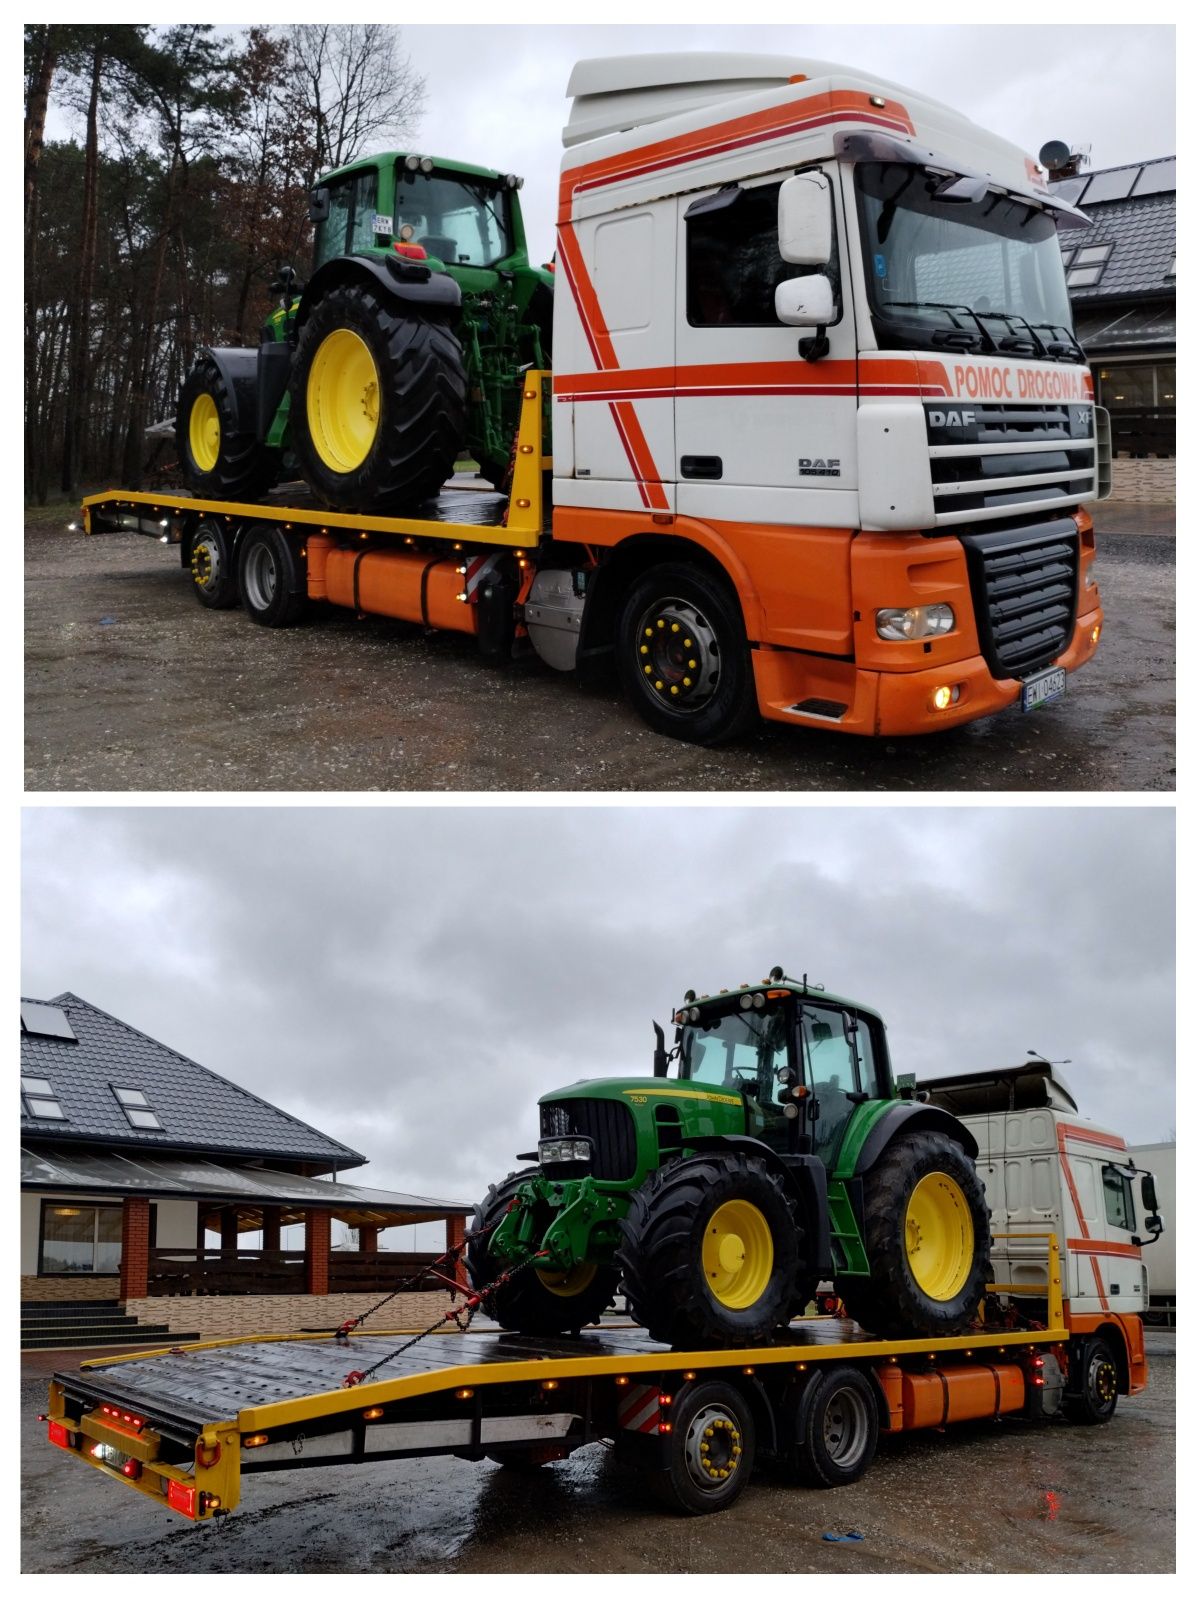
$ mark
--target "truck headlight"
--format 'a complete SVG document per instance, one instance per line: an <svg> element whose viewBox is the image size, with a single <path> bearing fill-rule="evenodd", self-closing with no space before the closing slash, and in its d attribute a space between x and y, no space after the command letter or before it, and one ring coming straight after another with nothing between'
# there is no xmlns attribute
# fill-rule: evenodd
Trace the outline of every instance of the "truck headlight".
<svg viewBox="0 0 1200 1598"><path fill-rule="evenodd" d="M954 612L949 604L938 603L933 605L902 608L884 608L876 611L876 628L879 638L890 641L906 641L942 635L951 631L955 623Z"/></svg>
<svg viewBox="0 0 1200 1598"><path fill-rule="evenodd" d="M576 1161L589 1162L592 1154L591 1143L588 1138L564 1138L539 1140L539 1163L543 1165L564 1163Z"/></svg>

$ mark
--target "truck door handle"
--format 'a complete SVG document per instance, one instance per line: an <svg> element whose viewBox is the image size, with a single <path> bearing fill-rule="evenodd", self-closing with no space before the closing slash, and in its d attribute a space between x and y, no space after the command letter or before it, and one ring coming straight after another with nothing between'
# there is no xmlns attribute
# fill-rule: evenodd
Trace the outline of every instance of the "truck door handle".
<svg viewBox="0 0 1200 1598"><path fill-rule="evenodd" d="M680 471L683 478L707 480L720 480L723 474L723 463L721 457L704 455L683 455L680 461Z"/></svg>

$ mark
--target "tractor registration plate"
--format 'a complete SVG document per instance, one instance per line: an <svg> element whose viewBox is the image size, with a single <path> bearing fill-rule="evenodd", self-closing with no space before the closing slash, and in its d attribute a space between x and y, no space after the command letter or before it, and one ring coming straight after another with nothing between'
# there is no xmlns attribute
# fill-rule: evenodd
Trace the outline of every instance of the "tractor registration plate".
<svg viewBox="0 0 1200 1598"><path fill-rule="evenodd" d="M1065 693L1067 673L1064 668L1050 668L1025 680L1022 685L1022 710L1028 712L1059 698Z"/></svg>

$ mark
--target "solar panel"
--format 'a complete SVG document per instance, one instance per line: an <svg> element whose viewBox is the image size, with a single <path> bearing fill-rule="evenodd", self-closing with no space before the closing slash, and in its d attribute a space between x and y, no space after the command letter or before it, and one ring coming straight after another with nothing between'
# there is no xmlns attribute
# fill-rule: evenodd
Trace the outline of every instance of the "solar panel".
<svg viewBox="0 0 1200 1598"><path fill-rule="evenodd" d="M56 1006L33 1002L22 1002L21 1007L22 1031L30 1035L78 1041L63 1010Z"/></svg>
<svg viewBox="0 0 1200 1598"><path fill-rule="evenodd" d="M1075 203L1089 180L1088 175L1084 175L1054 183L1051 192L1058 198L1069 203Z"/></svg>
<svg viewBox="0 0 1200 1598"><path fill-rule="evenodd" d="M1140 171L1139 167L1129 167L1092 174L1084 202L1088 206L1098 203L1127 198Z"/></svg>
<svg viewBox="0 0 1200 1598"><path fill-rule="evenodd" d="M1176 159L1172 158L1147 164L1142 169L1133 190L1135 196L1176 191Z"/></svg>

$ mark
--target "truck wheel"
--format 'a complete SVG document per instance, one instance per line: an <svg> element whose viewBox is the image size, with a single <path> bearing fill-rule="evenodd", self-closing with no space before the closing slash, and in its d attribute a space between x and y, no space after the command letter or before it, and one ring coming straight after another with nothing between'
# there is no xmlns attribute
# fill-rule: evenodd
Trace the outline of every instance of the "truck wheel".
<svg viewBox="0 0 1200 1598"><path fill-rule="evenodd" d="M238 556L238 594L243 607L252 620L261 625L276 628L295 625L302 617L307 605L307 588L305 571L296 546L279 527L268 525L253 527L243 535Z"/></svg>
<svg viewBox="0 0 1200 1598"><path fill-rule="evenodd" d="M233 540L224 524L214 519L206 519L198 525L192 537L189 563L194 591L201 605L214 609L232 608L239 602Z"/></svg>
<svg viewBox="0 0 1200 1598"><path fill-rule="evenodd" d="M178 401L175 434L181 469L187 486L196 497L223 500L261 498L273 485L279 472L280 454L260 443L255 433L240 428L235 399L215 361L207 355L198 362L183 384Z"/></svg>
<svg viewBox="0 0 1200 1598"><path fill-rule="evenodd" d="M738 737L754 723L758 712L750 655L738 602L726 584L703 568L675 561L651 569L634 584L623 604L617 626L617 663L624 690L646 722L661 733L707 747Z"/></svg>
<svg viewBox="0 0 1200 1598"><path fill-rule="evenodd" d="M666 1470L646 1470L645 1482L658 1501L681 1514L698 1515L726 1509L741 1495L753 1471L756 1443L753 1416L746 1400L734 1386L720 1381L706 1381L685 1389L671 1410L671 1431L666 1443L668 1462Z"/></svg>
<svg viewBox="0 0 1200 1598"><path fill-rule="evenodd" d="M869 1378L856 1366L834 1363L815 1370L797 1392L790 1416L794 1467L799 1478L810 1486L825 1488L848 1485L863 1475L874 1457L878 1444L879 1420L875 1393Z"/></svg>
<svg viewBox="0 0 1200 1598"><path fill-rule="evenodd" d="M567 1273L526 1269L485 1302L484 1310L506 1330L522 1333L552 1335L577 1331L596 1321L613 1302L618 1275L612 1267L586 1262ZM489 1226L503 1214L520 1185L535 1173L531 1171L512 1173L501 1183L490 1186L486 1197L474 1210L471 1231ZM487 1238L467 1244L466 1261L468 1275L476 1291L488 1284L506 1268L489 1252Z"/></svg>
<svg viewBox="0 0 1200 1598"><path fill-rule="evenodd" d="M446 324L417 317L405 305L361 283L337 286L314 306L301 332L291 380L291 438L305 479L324 504L343 512L385 512L416 505L437 494L452 472L466 435L466 379L461 346Z"/></svg>
<svg viewBox="0 0 1200 1598"><path fill-rule="evenodd" d="M764 1341L789 1321L796 1294L799 1256L796 1222L782 1180L759 1158L739 1151L677 1159L651 1174L635 1194L625 1219L615 1264L623 1275L630 1313L656 1340L672 1345L729 1345Z"/></svg>
<svg viewBox="0 0 1200 1598"><path fill-rule="evenodd" d="M958 1144L939 1133L923 1132L897 1137L863 1178L863 1236L871 1273L869 1278L838 1276L835 1286L849 1314L865 1329L883 1337L961 1332L972 1322L984 1293L990 1237L988 1206L972 1162Z"/></svg>
<svg viewBox="0 0 1200 1598"><path fill-rule="evenodd" d="M1083 1339L1073 1357L1071 1386L1065 1396L1064 1411L1071 1420L1081 1424L1094 1425L1107 1423L1116 1411L1120 1384L1120 1373L1112 1351L1104 1338L1090 1336Z"/></svg>

